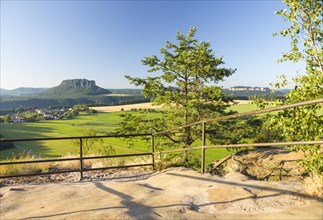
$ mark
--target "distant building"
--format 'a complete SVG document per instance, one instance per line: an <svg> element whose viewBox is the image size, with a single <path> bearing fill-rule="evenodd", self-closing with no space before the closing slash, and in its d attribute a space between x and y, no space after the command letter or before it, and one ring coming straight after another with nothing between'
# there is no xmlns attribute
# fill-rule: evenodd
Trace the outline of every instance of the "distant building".
<svg viewBox="0 0 323 220"><path fill-rule="evenodd" d="M21 123L25 122L24 118L21 116L17 115L13 115L11 119L11 122L16 123Z"/></svg>
<svg viewBox="0 0 323 220"><path fill-rule="evenodd" d="M242 86L235 86L233 87L232 87L228 90L233 91L259 91L266 92L270 91L270 88L266 87L258 87Z"/></svg>
<svg viewBox="0 0 323 220"><path fill-rule="evenodd" d="M66 111L67 110L59 109L50 110L42 109L38 109L36 110L38 114L43 115L45 120L51 120L55 119L55 120L59 119L61 115L63 115Z"/></svg>

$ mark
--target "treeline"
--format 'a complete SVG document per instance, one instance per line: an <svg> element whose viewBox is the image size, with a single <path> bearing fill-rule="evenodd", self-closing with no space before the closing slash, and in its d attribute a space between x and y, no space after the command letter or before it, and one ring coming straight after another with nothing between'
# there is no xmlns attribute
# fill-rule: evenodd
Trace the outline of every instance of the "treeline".
<svg viewBox="0 0 323 220"><path fill-rule="evenodd" d="M273 100L279 98L283 98L285 94L279 91L272 92L268 91L247 91L249 90L241 91L234 91L227 89L223 89L223 92L227 95L237 100L253 100L256 95L257 97L269 100Z"/></svg>
<svg viewBox="0 0 323 220"><path fill-rule="evenodd" d="M52 98L32 98L24 97L26 98L3 99L0 100L0 114L4 114L9 111L20 108L47 108L59 106L70 107L74 106L78 104L84 104L92 106L108 105L112 106L115 105L132 104L136 103L149 102L149 100L145 98L141 95L135 95L133 96L92 96L80 98L60 98L56 99Z"/></svg>
<svg viewBox="0 0 323 220"><path fill-rule="evenodd" d="M136 95L140 95L142 90L143 89L107 89L113 93L111 94L121 94Z"/></svg>

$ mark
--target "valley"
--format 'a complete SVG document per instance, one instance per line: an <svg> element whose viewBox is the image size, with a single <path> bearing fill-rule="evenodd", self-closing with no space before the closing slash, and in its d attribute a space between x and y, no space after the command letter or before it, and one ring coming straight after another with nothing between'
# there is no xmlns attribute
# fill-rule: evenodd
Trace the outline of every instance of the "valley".
<svg viewBox="0 0 323 220"><path fill-rule="evenodd" d="M125 111L129 111L132 109L143 109L152 107L150 103L142 103L144 104L126 105L121 106L91 107L100 113L94 114L89 114L83 113L73 119L63 120L49 120L30 123L0 123L1 134L8 139L35 138L48 138L72 136L83 136L85 131L90 130L94 131L97 135L106 135L114 131L120 126L121 120L119 116L122 108ZM20 146L43 158L53 158L62 157L71 154L75 154L78 150L73 144L72 140L62 140L58 141L19 142L19 146ZM150 142L139 140L136 143L133 147L129 147L129 144L120 138L105 138L103 141L103 145L112 145L116 151L116 154L136 153L145 152L150 152ZM231 153L224 149L209 149L206 160L209 164L213 160L220 159ZM240 113L253 110L256 108L255 104L251 104L247 101L239 101L240 104L231 106L230 109L240 112ZM17 157L21 151L15 148L1 150L0 160L5 160L13 157ZM160 113L158 112L147 112L147 118L157 118ZM137 115L140 113L133 110L132 114ZM195 146L197 146L201 143L196 143ZM201 154L198 150L197 155ZM152 106L155 107L158 109L158 106Z"/></svg>

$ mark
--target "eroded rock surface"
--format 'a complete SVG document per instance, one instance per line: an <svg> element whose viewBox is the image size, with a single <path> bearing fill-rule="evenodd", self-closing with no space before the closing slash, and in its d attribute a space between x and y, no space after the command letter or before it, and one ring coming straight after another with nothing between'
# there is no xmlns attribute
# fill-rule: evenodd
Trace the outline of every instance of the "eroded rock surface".
<svg viewBox="0 0 323 220"><path fill-rule="evenodd" d="M254 178L258 180L272 180L276 181L281 180L288 180L303 181L303 177L305 174L304 169L299 165L298 161L304 158L304 154L301 152L292 152L286 149L280 148L263 148L250 151L240 152L233 155L222 163L216 167L211 170L212 173L218 174L223 176L231 172L239 172L248 176Z"/></svg>

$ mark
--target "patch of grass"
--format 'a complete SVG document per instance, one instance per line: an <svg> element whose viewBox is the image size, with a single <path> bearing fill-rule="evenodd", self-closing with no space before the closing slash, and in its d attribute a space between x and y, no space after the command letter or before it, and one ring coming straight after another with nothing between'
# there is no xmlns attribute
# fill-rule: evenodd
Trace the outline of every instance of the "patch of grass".
<svg viewBox="0 0 323 220"><path fill-rule="evenodd" d="M233 105L229 107L229 110L237 111L239 113L243 113L245 112L257 110L257 106L254 104L239 104L237 105Z"/></svg>
<svg viewBox="0 0 323 220"><path fill-rule="evenodd" d="M73 160L69 161L63 161L57 162L51 167L53 168L61 170L76 170L80 168L80 161L76 160ZM68 154L61 158L77 158L80 156L78 155L73 155L72 153L68 153Z"/></svg>
<svg viewBox="0 0 323 220"><path fill-rule="evenodd" d="M0 160L9 160L13 158L13 157L17 157L17 158L19 157L19 153L23 152L22 151L16 148L12 148L8 149L2 150L0 152Z"/></svg>
<svg viewBox="0 0 323 220"><path fill-rule="evenodd" d="M6 175L19 174L23 174L38 173L46 171L50 168L51 165L48 163L31 163L29 164L22 164L6 165L2 165L0 171L0 175L2 176ZM11 159L8 160L8 162L13 162L25 160L36 160L35 158L31 156L27 153L19 153L18 155L14 155Z"/></svg>
<svg viewBox="0 0 323 220"><path fill-rule="evenodd" d="M241 113L252 111L258 110L256 104L252 104L248 103L250 104L243 104L233 105L228 108L228 110L238 111L236 112ZM267 108L273 107L273 104L270 104L265 107Z"/></svg>

